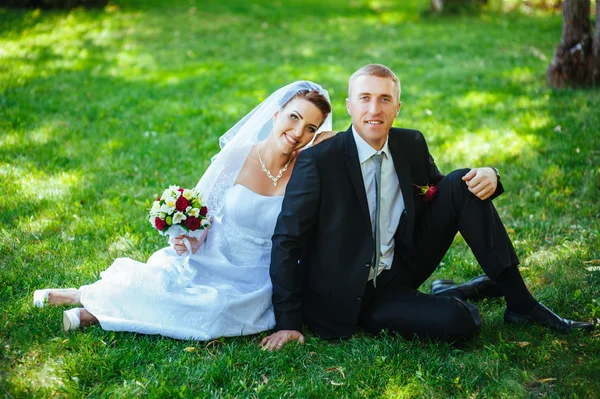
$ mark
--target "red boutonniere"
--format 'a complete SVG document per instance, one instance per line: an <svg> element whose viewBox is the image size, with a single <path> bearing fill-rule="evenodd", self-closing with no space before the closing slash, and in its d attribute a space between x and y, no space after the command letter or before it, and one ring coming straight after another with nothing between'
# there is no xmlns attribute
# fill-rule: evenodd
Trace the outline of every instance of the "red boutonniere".
<svg viewBox="0 0 600 399"><path fill-rule="evenodd" d="M435 197L437 195L438 189L435 185L429 185L421 186L413 184L413 186L417 188L419 190L419 194L423 196L425 202L431 202Z"/></svg>

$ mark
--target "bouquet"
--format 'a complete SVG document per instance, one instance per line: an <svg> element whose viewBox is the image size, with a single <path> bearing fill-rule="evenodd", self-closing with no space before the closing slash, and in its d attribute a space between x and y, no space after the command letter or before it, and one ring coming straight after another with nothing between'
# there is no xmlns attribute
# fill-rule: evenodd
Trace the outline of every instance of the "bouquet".
<svg viewBox="0 0 600 399"><path fill-rule="evenodd" d="M208 210L200 196L195 190L184 189L177 186L171 185L154 202L150 211L150 223L158 230L161 235L168 235L171 237L176 237L180 235L196 236L198 235L189 233L210 228L210 222L207 217Z"/></svg>
<svg viewBox="0 0 600 399"><path fill-rule="evenodd" d="M195 189L189 190L171 184L154 202L150 211L149 218L150 223L164 236L169 236L169 243L173 244L174 238L184 235L183 241L188 251L186 256L182 259L178 259L172 266L179 272L178 283L182 285L188 284L196 275L196 270L189 266L189 260L192 250L187 236L197 238L201 243L206 237L210 223L207 216L208 210L199 193Z"/></svg>

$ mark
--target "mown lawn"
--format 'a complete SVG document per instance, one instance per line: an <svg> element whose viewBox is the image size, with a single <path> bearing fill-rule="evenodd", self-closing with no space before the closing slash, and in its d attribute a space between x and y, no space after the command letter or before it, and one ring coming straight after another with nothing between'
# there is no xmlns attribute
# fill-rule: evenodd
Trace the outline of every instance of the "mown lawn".
<svg viewBox="0 0 600 399"><path fill-rule="evenodd" d="M264 335L225 339L208 343L103 331L98 327L66 334L61 329L62 309L32 307L33 290L52 286L75 287L95 281L115 257L128 256L142 261L165 243L148 225L145 215L153 197L170 183L193 187L218 148L217 137L273 90L296 79L316 80L329 90L333 98L335 130L345 130L351 123L344 106L347 79L354 70L369 62L383 62L395 70L403 81L403 107L395 125L422 129L439 166L447 172L458 167L492 165L501 169L506 193L495 201L522 261L521 270L535 296L562 315L584 320L600 319L600 124L600 93L596 91L553 91L545 84L545 70L560 39L560 14L522 13L434 17L424 14L428 1L215 1L163 1L119 0L101 10L27 11L0 9L0 397L258 397L262 398L531 397L599 397L600 332L562 336L534 326L518 327L503 325L504 300L485 301L480 307L484 324L479 338L462 346L407 340L388 334L376 338L360 335L346 342L326 342L309 335L306 346L289 346L277 353L262 352L257 344ZM459 237L435 275L465 280L481 272Z"/></svg>

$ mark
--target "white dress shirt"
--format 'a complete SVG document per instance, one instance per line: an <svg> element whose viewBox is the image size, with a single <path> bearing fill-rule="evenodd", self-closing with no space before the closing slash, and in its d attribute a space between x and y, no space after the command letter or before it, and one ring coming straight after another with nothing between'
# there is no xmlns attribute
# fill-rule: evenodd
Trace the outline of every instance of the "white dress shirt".
<svg viewBox="0 0 600 399"><path fill-rule="evenodd" d="M358 156L362 173L372 226L373 238L374 232L376 209L376 193L375 174L376 170L374 162L371 157L376 154L383 154L381 177L381 183L380 236L380 258L379 273L386 269L390 269L393 261L395 240L394 235L399 224L400 218L405 207L402 193L387 139L381 150L377 151L366 142L356 131L352 125L353 135L357 146ZM370 281L373 277L373 267L369 276Z"/></svg>

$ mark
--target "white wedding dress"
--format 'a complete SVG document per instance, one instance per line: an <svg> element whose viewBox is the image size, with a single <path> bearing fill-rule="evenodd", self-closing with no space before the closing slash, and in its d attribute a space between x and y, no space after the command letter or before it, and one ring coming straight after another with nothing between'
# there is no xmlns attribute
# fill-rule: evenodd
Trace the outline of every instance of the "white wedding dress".
<svg viewBox="0 0 600 399"><path fill-rule="evenodd" d="M270 329L276 324L271 303L272 288L269 273L271 239L282 202L283 196L271 197L259 195L242 185L236 184L227 191L223 210L220 217L214 219L205 241L197 252L189 258L190 266L198 271L192 282L184 286L178 285L178 271L172 264L182 260L170 246L155 252L145 264L128 258L119 258L105 271L101 273L101 279L93 284L81 287L81 304L98 319L103 329L115 331L127 331L148 334L157 334L180 339L208 340L224 336L235 336L252 334Z"/></svg>

